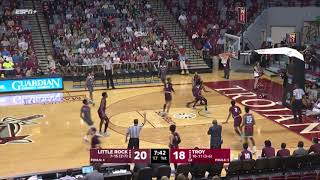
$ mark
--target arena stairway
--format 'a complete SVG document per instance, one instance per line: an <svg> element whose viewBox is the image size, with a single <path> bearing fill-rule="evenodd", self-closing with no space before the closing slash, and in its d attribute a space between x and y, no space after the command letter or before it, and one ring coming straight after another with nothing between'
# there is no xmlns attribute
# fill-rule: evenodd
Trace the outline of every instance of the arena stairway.
<svg viewBox="0 0 320 180"><path fill-rule="evenodd" d="M26 0L25 3L25 8L28 9L32 9L37 11L35 14L31 14L27 15L30 23L32 27L32 36L33 48L34 48L41 71L45 73L46 75L48 72L48 63L47 56L53 54L52 49L53 49L52 44L51 38L49 34L48 26L43 14L41 1L30 0Z"/></svg>
<svg viewBox="0 0 320 180"><path fill-rule="evenodd" d="M158 20L161 25L163 25L165 29L170 35L173 39L177 46L182 46L185 48L190 61L189 62L188 67L191 72L198 72L202 73L206 72L210 72L212 71L200 55L200 54L194 47L192 43L189 39L185 33L181 28L176 20L168 10L165 5L163 1L159 0L150 0L150 3L154 12L158 14Z"/></svg>

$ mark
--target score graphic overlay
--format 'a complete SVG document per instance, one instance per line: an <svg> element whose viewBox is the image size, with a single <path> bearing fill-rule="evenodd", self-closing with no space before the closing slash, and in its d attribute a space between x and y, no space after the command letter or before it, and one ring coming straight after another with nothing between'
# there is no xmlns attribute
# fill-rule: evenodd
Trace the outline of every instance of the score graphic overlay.
<svg viewBox="0 0 320 180"><path fill-rule="evenodd" d="M150 162L150 150L148 149L91 149L90 152L90 162L93 163L141 163Z"/></svg>
<svg viewBox="0 0 320 180"><path fill-rule="evenodd" d="M153 163L209 163L222 162L226 163L230 162L230 149L170 149L172 150L166 149L90 149L90 162L93 163L148 163L146 164Z"/></svg>
<svg viewBox="0 0 320 180"><path fill-rule="evenodd" d="M151 149L151 163L169 163L170 158L169 155L170 155L169 153L169 149Z"/></svg>
<svg viewBox="0 0 320 180"><path fill-rule="evenodd" d="M230 149L172 149L170 152L170 162L173 163L209 163L222 162L226 163L230 162Z"/></svg>

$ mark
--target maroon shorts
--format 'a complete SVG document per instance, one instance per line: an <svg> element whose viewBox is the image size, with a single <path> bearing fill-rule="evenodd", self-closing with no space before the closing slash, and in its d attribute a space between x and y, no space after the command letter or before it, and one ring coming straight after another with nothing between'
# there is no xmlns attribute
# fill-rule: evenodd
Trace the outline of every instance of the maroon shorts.
<svg viewBox="0 0 320 180"><path fill-rule="evenodd" d="M240 126L242 122L242 117L240 116L238 116L234 118L234 127L240 127Z"/></svg>
<svg viewBox="0 0 320 180"><path fill-rule="evenodd" d="M253 135L253 126L245 126L244 129L244 136L247 137L252 137Z"/></svg>
<svg viewBox="0 0 320 180"><path fill-rule="evenodd" d="M165 93L165 101L167 102L172 101L172 97L171 93Z"/></svg>

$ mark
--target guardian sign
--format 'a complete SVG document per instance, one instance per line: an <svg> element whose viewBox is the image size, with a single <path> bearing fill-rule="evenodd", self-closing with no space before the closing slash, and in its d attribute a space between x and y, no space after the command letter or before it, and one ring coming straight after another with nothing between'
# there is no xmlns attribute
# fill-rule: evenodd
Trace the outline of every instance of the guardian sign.
<svg viewBox="0 0 320 180"><path fill-rule="evenodd" d="M50 77L46 78L40 78L20 79L8 79L0 80L0 93L11 92L17 92L34 91L53 90L59 90L63 89L63 81L62 77Z"/></svg>

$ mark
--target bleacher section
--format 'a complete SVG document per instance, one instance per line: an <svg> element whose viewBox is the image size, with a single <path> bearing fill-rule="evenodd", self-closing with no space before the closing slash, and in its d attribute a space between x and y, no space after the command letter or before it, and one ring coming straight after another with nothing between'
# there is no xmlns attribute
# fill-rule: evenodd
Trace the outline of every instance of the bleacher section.
<svg viewBox="0 0 320 180"><path fill-rule="evenodd" d="M38 69L38 63L36 55L34 53L31 34L31 26L28 20L26 15L20 14L16 14L16 9L24 9L24 1L20 0L1 0L0 11L1 18L0 21L1 46L0 69L0 76L4 77L12 75L17 75L18 77L25 76L32 76L37 73Z"/></svg>

